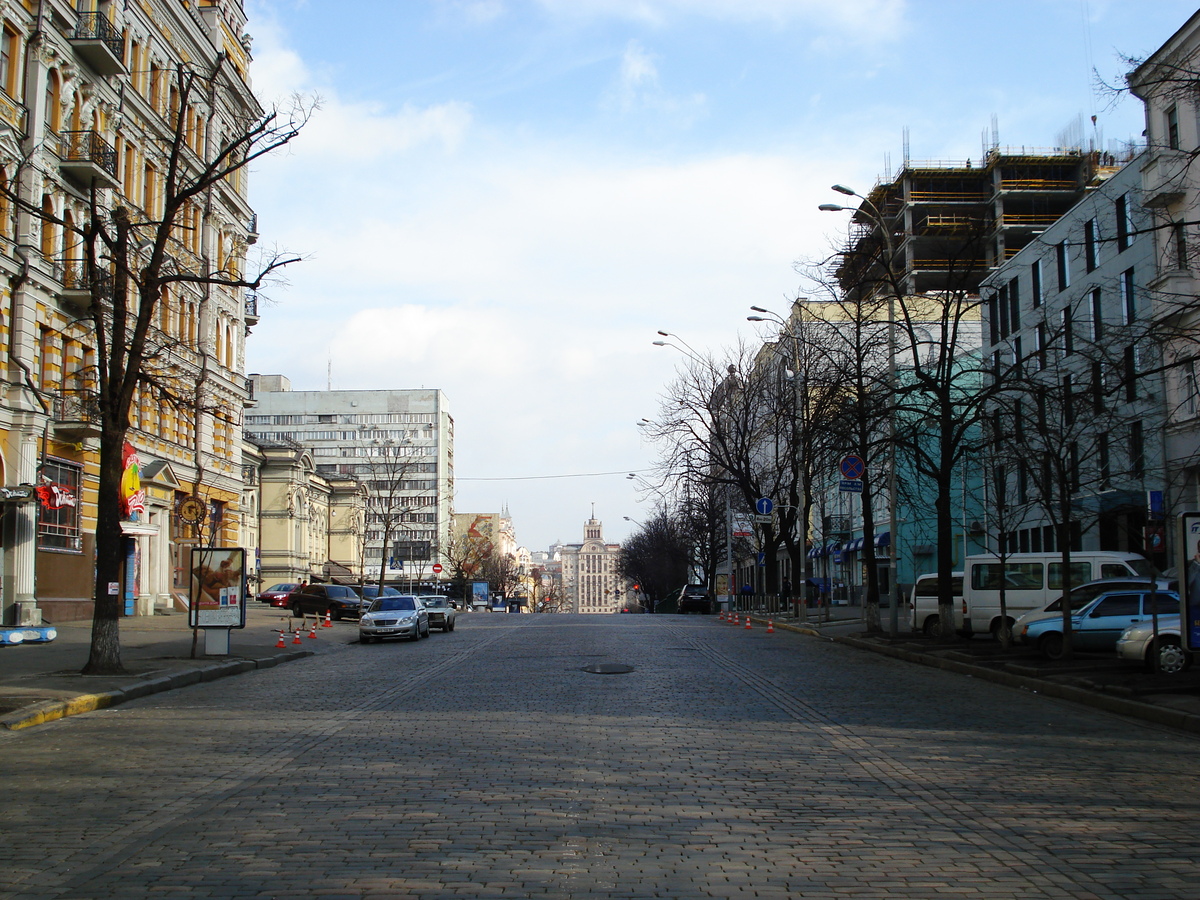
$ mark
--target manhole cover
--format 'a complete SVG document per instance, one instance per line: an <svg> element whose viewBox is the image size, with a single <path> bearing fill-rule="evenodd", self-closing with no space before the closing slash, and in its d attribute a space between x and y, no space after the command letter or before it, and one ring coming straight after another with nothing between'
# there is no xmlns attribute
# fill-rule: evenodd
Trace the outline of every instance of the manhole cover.
<svg viewBox="0 0 1200 900"><path fill-rule="evenodd" d="M602 664L594 664L583 667L582 671L592 674L610 675L613 674L626 674L634 671L634 667L629 665L621 664L606 663Z"/></svg>

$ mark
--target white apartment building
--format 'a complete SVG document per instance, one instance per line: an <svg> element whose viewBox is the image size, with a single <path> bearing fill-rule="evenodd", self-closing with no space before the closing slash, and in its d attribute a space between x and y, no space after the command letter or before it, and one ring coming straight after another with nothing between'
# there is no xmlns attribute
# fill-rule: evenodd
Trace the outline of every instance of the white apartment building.
<svg viewBox="0 0 1200 900"><path fill-rule="evenodd" d="M252 375L255 405L246 417L245 432L253 440L294 442L312 453L318 475L357 479L368 487L363 577L379 578L381 564L388 579L436 580L431 568L439 558L439 549L448 545L453 521L454 453L454 423L441 390L292 391L287 377Z"/></svg>

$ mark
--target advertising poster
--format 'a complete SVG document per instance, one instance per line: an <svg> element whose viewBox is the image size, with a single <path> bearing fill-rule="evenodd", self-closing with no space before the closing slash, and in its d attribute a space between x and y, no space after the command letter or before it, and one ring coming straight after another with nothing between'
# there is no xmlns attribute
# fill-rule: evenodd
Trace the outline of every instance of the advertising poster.
<svg viewBox="0 0 1200 900"><path fill-rule="evenodd" d="M1181 518L1183 531L1182 552L1186 562L1183 568L1184 576L1182 580L1183 598L1183 616L1181 634L1185 647L1190 650L1200 650L1200 512L1184 513Z"/></svg>
<svg viewBox="0 0 1200 900"><path fill-rule="evenodd" d="M245 550L241 548L192 548L190 561L189 624L194 627L229 628L243 628L245 624Z"/></svg>

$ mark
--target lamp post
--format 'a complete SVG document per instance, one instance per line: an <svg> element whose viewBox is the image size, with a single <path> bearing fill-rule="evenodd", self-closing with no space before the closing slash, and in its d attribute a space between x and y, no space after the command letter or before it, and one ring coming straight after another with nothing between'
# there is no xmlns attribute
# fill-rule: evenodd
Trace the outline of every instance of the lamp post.
<svg viewBox="0 0 1200 900"><path fill-rule="evenodd" d="M888 493L889 497L891 550L889 566L890 634L894 637L898 634L900 593L898 580L899 532L896 436L895 401L898 391L896 316L897 293L894 269L895 250L890 230L883 215L871 201L852 189L835 183L830 188L836 192L859 199L862 204L856 208L833 204L821 204L818 210L832 212L849 211L872 222L878 227L885 246L884 265L888 288L887 304L888 314L888 383L892 394L889 416L890 431Z"/></svg>

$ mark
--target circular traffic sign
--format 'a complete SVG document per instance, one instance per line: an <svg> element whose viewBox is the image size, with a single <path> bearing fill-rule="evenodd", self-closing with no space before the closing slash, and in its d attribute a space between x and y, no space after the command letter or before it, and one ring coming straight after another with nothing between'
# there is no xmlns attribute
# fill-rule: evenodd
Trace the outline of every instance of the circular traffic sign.
<svg viewBox="0 0 1200 900"><path fill-rule="evenodd" d="M440 573L444 570L440 563L434 563L432 567L432 571L436 574Z"/></svg>
<svg viewBox="0 0 1200 900"><path fill-rule="evenodd" d="M770 515L774 507L773 501L770 499L765 497L757 500L755 506L757 513L761 515Z"/></svg>
<svg viewBox="0 0 1200 900"><path fill-rule="evenodd" d="M844 478L856 480L861 479L865 471L865 463L861 457L854 455L848 455L841 460L840 469Z"/></svg>

